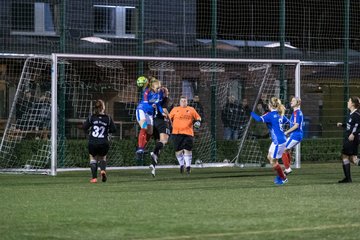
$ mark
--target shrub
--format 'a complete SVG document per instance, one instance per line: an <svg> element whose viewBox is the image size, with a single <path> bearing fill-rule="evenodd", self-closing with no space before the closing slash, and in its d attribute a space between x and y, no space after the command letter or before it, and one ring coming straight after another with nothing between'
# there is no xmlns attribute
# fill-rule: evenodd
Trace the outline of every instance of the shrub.
<svg viewBox="0 0 360 240"><path fill-rule="evenodd" d="M342 140L338 138L320 138L316 139L305 139L301 145L301 162L322 162L331 161L339 159L342 145ZM58 154L59 158L58 166L83 167L88 167L88 159L87 140L68 140L67 139L63 157L60 150ZM111 144L111 150L108 156L109 166L114 165L115 161L119 166L119 160L121 166L132 166L137 164L135 158L136 140L122 140L120 141L113 141ZM26 161L31 159L32 155L36 154L43 145L48 143L44 140L24 140L16 146L14 153L16 159L16 165L13 167L20 167L24 165ZM216 152L218 161L223 161L223 159L230 159L235 156L238 150L238 141L228 141L220 140L216 142ZM161 164L176 164L177 162L172 144L168 144L163 150L161 154ZM258 143L263 154L264 161L266 161L266 156L270 142L268 139L261 139ZM150 163L150 159L148 155L146 155L144 165L148 165ZM153 149L153 142L149 145L149 149ZM196 159L196 154L193 158Z"/></svg>

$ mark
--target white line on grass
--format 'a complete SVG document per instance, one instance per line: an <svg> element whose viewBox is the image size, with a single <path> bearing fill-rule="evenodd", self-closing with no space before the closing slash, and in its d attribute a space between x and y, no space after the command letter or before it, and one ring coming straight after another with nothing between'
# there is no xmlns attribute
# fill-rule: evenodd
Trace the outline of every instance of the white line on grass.
<svg viewBox="0 0 360 240"><path fill-rule="evenodd" d="M197 234L189 235L160 237L154 238L142 238L140 239L136 238L136 240L172 240L193 239L200 239L214 237L223 237L227 236L244 235L259 235L273 233L283 233L283 229L274 229L274 230L252 231L235 232L204 234ZM324 230L337 228L345 228L360 227L360 224L343 224L341 225L324 225L312 227L290 228L285 231L290 232L300 232L307 231Z"/></svg>

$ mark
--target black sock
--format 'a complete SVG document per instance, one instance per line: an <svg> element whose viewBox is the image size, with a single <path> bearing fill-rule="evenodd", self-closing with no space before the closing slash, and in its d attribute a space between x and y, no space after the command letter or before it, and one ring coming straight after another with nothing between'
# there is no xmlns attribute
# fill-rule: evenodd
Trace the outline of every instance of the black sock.
<svg viewBox="0 0 360 240"><path fill-rule="evenodd" d="M91 172L92 174L92 178L97 178L97 167L98 169L97 163L90 163Z"/></svg>
<svg viewBox="0 0 360 240"><path fill-rule="evenodd" d="M343 164L343 166L344 174L347 180L348 179L350 182L351 180L351 175L350 168L350 164L349 162L345 164Z"/></svg>
<svg viewBox="0 0 360 240"><path fill-rule="evenodd" d="M105 171L106 169L106 161L104 160L100 160L99 163L100 169Z"/></svg>
<svg viewBox="0 0 360 240"><path fill-rule="evenodd" d="M164 146L164 144L163 143L159 141L160 142L157 142L155 146L154 152L158 157L160 153L160 152Z"/></svg>

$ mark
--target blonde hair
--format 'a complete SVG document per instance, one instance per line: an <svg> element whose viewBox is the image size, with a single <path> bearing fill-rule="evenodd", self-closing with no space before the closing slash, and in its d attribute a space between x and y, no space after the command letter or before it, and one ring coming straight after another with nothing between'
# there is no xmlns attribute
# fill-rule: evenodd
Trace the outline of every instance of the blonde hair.
<svg viewBox="0 0 360 240"><path fill-rule="evenodd" d="M104 109L105 104L103 100L99 99L97 100L96 100L94 109L94 113L96 114L100 114Z"/></svg>
<svg viewBox="0 0 360 240"><path fill-rule="evenodd" d="M292 99L295 99L297 103L297 106L300 106L301 104L301 99L298 97L292 97Z"/></svg>
<svg viewBox="0 0 360 240"><path fill-rule="evenodd" d="M272 97L269 102L269 104L273 109L277 109L277 110L279 114L279 115L284 116L285 112L285 108L283 104L282 105L281 100L275 97Z"/></svg>
<svg viewBox="0 0 360 240"><path fill-rule="evenodd" d="M158 83L160 88L161 86L161 84L159 80L154 77L153 76L150 80L149 85L151 89L153 89L153 85L156 83Z"/></svg>

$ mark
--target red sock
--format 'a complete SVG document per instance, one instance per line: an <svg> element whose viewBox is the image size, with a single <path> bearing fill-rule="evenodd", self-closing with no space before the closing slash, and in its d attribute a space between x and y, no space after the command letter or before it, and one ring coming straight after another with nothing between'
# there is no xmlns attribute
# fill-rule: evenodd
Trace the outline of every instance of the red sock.
<svg viewBox="0 0 360 240"><path fill-rule="evenodd" d="M291 164L291 158L292 160L291 155L291 153L289 152L287 152L287 156L289 161L289 168Z"/></svg>
<svg viewBox="0 0 360 240"><path fill-rule="evenodd" d="M282 155L282 159L285 169L288 169L290 166L290 162L289 155L291 155L287 152L284 152Z"/></svg>
<svg viewBox="0 0 360 240"><path fill-rule="evenodd" d="M280 165L278 164L276 164L273 168L277 173L279 177L283 180L287 179L286 178L286 177Z"/></svg>
<svg viewBox="0 0 360 240"><path fill-rule="evenodd" d="M147 142L146 137L147 139L146 129L140 129L140 131L138 137L138 148L140 148L144 149L145 146Z"/></svg>

